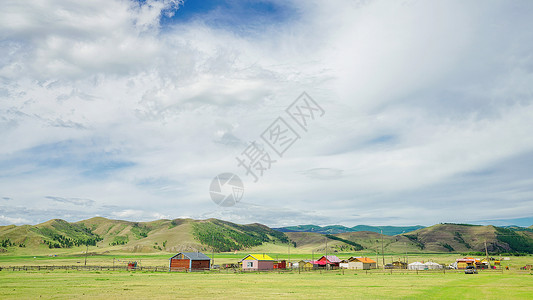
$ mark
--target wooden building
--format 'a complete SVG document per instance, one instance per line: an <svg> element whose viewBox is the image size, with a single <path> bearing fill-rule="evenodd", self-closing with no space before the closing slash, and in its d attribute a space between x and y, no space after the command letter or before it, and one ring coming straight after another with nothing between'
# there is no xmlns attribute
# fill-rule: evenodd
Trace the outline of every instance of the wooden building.
<svg viewBox="0 0 533 300"><path fill-rule="evenodd" d="M476 266L476 265L479 261L474 258L470 257L464 257L466 258L458 259L456 261L456 268L459 269L464 269L469 266Z"/></svg>
<svg viewBox="0 0 533 300"><path fill-rule="evenodd" d="M327 256L323 256L318 260L313 262L314 265L319 268L338 268L341 261L337 256L333 255L329 255Z"/></svg>
<svg viewBox="0 0 533 300"><path fill-rule="evenodd" d="M274 269L286 269L287 267L287 262L284 260L280 260L282 261L279 261L275 263L274 264Z"/></svg>
<svg viewBox="0 0 533 300"><path fill-rule="evenodd" d="M298 262L298 268L301 270L312 270L314 268L313 261L309 260L302 260Z"/></svg>
<svg viewBox="0 0 533 300"><path fill-rule="evenodd" d="M203 253L199 252L180 252L169 259L169 271L190 271L209 270L210 268L211 259Z"/></svg>
<svg viewBox="0 0 533 300"><path fill-rule="evenodd" d="M362 270L375 269L377 266L377 262L367 257L351 257L345 262L340 264L342 268L353 269L364 269Z"/></svg>
<svg viewBox="0 0 533 300"><path fill-rule="evenodd" d="M251 271L270 270L274 270L274 264L277 262L269 256L264 254L249 254L243 258L240 262L244 271Z"/></svg>

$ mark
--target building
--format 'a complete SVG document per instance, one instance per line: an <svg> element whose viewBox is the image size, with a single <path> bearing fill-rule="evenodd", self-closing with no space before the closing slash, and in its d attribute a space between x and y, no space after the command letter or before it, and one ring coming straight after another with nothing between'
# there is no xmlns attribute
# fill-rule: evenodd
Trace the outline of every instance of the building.
<svg viewBox="0 0 533 300"><path fill-rule="evenodd" d="M323 267L338 268L341 261L337 256L333 255L329 255L327 256L323 256L318 260L313 262L314 265L318 267Z"/></svg>
<svg viewBox="0 0 533 300"><path fill-rule="evenodd" d="M466 258L458 259L457 259L455 264L454 264L456 269L466 269L467 266L475 266L477 262L478 264L480 261L475 259L471 257L464 257Z"/></svg>
<svg viewBox="0 0 533 300"><path fill-rule="evenodd" d="M377 268L377 262L367 257L351 257L344 263L342 263L338 266L343 267L349 269L360 269L364 270L373 269Z"/></svg>
<svg viewBox="0 0 533 300"><path fill-rule="evenodd" d="M395 261L391 263L393 264L387 264L385 265L385 269L407 269L407 263L400 261Z"/></svg>
<svg viewBox="0 0 533 300"><path fill-rule="evenodd" d="M277 262L269 256L264 254L249 254L240 261L242 265L242 270L248 271L274 270L274 264Z"/></svg>
<svg viewBox="0 0 533 300"><path fill-rule="evenodd" d="M444 267L444 266L434 262L430 261L426 262L425 264L428 268L428 269L432 270L430 269L443 269Z"/></svg>
<svg viewBox="0 0 533 300"><path fill-rule="evenodd" d="M341 262L339 264L339 268L344 269L349 269L349 261L347 260L341 260Z"/></svg>
<svg viewBox="0 0 533 300"><path fill-rule="evenodd" d="M312 270L314 268L313 261L309 260L302 260L298 262L298 268L301 270Z"/></svg>
<svg viewBox="0 0 533 300"><path fill-rule="evenodd" d="M190 271L209 270L210 268L211 259L203 253L199 252L181 252L169 258L169 271Z"/></svg>
<svg viewBox="0 0 533 300"><path fill-rule="evenodd" d="M429 269L427 264L425 264L421 262L413 262L408 265L408 269L411 270L425 270Z"/></svg>
<svg viewBox="0 0 533 300"><path fill-rule="evenodd" d="M274 269L286 269L287 267L287 262L284 260L280 260L282 261L275 262L274 265Z"/></svg>

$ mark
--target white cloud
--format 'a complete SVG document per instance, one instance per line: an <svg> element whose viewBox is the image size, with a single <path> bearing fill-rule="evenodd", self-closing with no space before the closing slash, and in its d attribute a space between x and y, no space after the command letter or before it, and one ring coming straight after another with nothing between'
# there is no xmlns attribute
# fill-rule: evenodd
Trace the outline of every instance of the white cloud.
<svg viewBox="0 0 533 300"><path fill-rule="evenodd" d="M13 224L18 225L27 224L32 221L24 218L13 218L8 216L0 215L0 224L4 224L9 225Z"/></svg>
<svg viewBox="0 0 533 300"><path fill-rule="evenodd" d="M480 7L478 3L461 1L403 2L306 1L293 3L295 15L277 24L260 24L260 30L242 32L196 20L160 27L160 16L175 11L179 1L150 1L142 5L134 1L96 1L77 3L50 0L31 4L8 0L0 13L0 165L0 188L19 205L38 205L40 209L53 209L56 204L42 201L47 195L70 195L69 199L92 199L95 205L84 213L106 215L105 206L114 206L108 216L141 219L187 215L200 217L215 209L208 192L209 181L220 172L236 172L246 181L244 203L250 204L242 222L255 222L254 217L275 226L286 222L267 218L280 213L266 209L264 215L253 214L253 205L270 205L284 211L306 211L297 221L338 223L425 224L449 220L449 216L431 212L435 207L452 212L466 201L474 208L485 207L486 201L512 203L502 217L509 218L531 216L529 174L524 173L523 181L512 180L500 163L533 153L533 142L529 130L533 124L531 49L531 21L522 13L532 6L525 1L512 4L491 1ZM235 158L303 91L307 91L327 111L256 185L237 166ZM500 176L498 185L475 181L470 190L453 182L456 177L492 169ZM494 218L492 209L477 209L480 219ZM412 214L420 209L426 212L413 221ZM234 213L226 210L219 215L234 219ZM511 187L523 192L508 192Z"/></svg>
<svg viewBox="0 0 533 300"><path fill-rule="evenodd" d="M168 219L172 218L170 216L155 212L148 212L144 211L127 209L122 211L112 212L111 215L118 218L125 218L129 220L152 221L152 220L163 219Z"/></svg>

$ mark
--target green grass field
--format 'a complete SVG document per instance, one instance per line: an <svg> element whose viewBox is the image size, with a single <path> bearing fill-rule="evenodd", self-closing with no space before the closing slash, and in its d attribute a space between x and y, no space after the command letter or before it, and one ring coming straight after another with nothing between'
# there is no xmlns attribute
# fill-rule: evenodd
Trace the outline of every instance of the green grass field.
<svg viewBox="0 0 533 300"><path fill-rule="evenodd" d="M0 255L0 267L13 266L52 265L85 265L85 256L80 253L70 253L66 252L56 256L42 255L8 255L4 254ZM128 261L136 261L144 266L168 266L168 260L174 253L134 254L136 253L110 253L108 254L89 255L87 259L87 265L94 266L111 266L114 262L117 266L127 264ZM408 262L421 261L433 261L444 265L448 265L457 259L464 256L456 253L408 253ZM236 253L215 253L215 264L221 264L236 263L249 253L265 253L276 259L289 259L288 253L256 252L247 252L243 251ZM509 261L502 261L502 266L508 266L512 269L517 269L527 264L533 265L533 255L526 256L511 256ZM378 259L379 265L382 265L382 256L377 257L372 253L356 252L358 253L332 253L341 259L345 259L354 256L367 256L375 260ZM304 254L298 253L290 255L290 260L294 262L304 259L317 259L325 253ZM390 263L394 260L404 260L404 254L386 254L384 257L386 263ZM205 253L209 256L212 257L212 253Z"/></svg>
<svg viewBox="0 0 533 300"><path fill-rule="evenodd" d="M87 298L156 298L169 299L178 297L187 298L231 298L235 299L250 298L295 298L302 299L325 298L335 299L354 298L397 298L420 299L430 298L463 299L533 299L533 273L529 271L520 271L519 267L533 263L533 256L512 257L509 261L503 261L503 266L509 266L511 270L482 271L476 275L466 275L460 271L432 272L409 272L396 270L391 274L382 270L363 271L359 270L312 271L299 273L295 271L283 273L235 273L231 270L214 271L203 273L179 273L134 271L67 271L63 270L45 271L13 271L4 268L0 273L0 299L25 298L58 298L63 299L80 297ZM84 265L84 256L78 253L64 253L57 256L0 255L0 267L15 266L68 266ZM143 266L161 266L164 270L172 253L144 254L120 253L103 255L88 255L87 266L111 266L114 259L116 266L124 265L129 261L138 261ZM423 254L409 254L409 262L430 260L448 265L462 255L458 254L421 253ZM245 256L241 253L215 253L215 264L234 263ZM291 254L291 261L311 258L311 254ZM274 258L287 259L288 253L267 253ZM400 254L385 256L385 263L401 258ZM345 258L362 253L334 253L341 258ZM314 256L316 260L321 254L316 252Z"/></svg>
<svg viewBox="0 0 533 300"><path fill-rule="evenodd" d="M80 298L106 299L111 298L153 298L164 299L185 298L248 299L260 298L264 299L283 298L310 299L326 298L330 299L363 298L367 299L384 298L398 298L421 299L433 298L458 299L531 299L533 295L533 275L523 274L482 273L475 275L467 275L460 273L391 274L355 272L341 271L293 273L249 273L243 274L209 272L205 273L172 273L132 272L120 271L110 272L56 271L29 272L0 270L0 299L27 298L57 298L61 299Z"/></svg>

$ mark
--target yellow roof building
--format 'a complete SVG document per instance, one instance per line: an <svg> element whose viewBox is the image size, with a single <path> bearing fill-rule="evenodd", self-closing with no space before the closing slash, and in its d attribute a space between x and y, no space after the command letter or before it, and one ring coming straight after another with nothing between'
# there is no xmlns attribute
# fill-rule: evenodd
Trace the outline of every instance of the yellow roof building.
<svg viewBox="0 0 533 300"><path fill-rule="evenodd" d="M250 260L267 261L275 261L271 257L265 254L249 254L244 258L240 261Z"/></svg>

